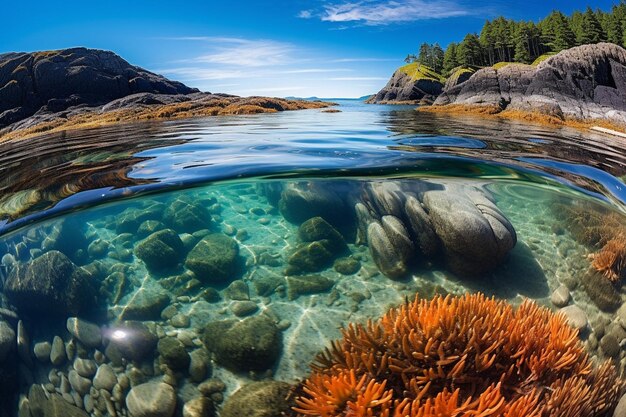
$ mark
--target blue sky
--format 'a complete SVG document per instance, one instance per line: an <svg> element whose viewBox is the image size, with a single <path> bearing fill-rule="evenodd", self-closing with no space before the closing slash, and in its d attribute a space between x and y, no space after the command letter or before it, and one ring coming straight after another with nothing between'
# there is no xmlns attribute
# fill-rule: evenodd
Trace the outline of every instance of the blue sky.
<svg viewBox="0 0 626 417"><path fill-rule="evenodd" d="M0 52L45 50L81 46L112 50L132 63L206 91L248 95L342 97L356 97L373 93L381 88L406 55L417 50L422 42L438 42L444 47L452 41L459 41L468 32L479 31L485 20L502 15L508 18L538 20L556 8L567 13L590 6L609 10L614 0L512 0L508 1L456 0L435 1L429 0L234 0L227 1L201 0L160 1L156 0L115 0L94 2L82 0L50 1L18 1L3 2L3 23L0 27Z"/></svg>

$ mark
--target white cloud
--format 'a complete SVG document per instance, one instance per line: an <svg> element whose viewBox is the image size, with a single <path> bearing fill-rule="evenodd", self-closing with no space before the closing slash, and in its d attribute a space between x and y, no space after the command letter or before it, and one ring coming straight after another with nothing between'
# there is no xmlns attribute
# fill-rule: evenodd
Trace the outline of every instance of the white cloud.
<svg viewBox="0 0 626 417"><path fill-rule="evenodd" d="M409 22L420 20L437 19L468 15L473 14L470 10L450 0L439 1L429 0L389 0L382 2L371 0L356 1L325 5L323 11L317 14L322 21L335 22L356 22L368 25L382 25ZM313 14L307 10L309 19Z"/></svg>
<svg viewBox="0 0 626 417"><path fill-rule="evenodd" d="M298 13L297 17L305 19L309 19L313 17L313 14L311 10L303 10Z"/></svg>
<svg viewBox="0 0 626 417"><path fill-rule="evenodd" d="M388 79L389 78L379 77L332 77L334 78L329 78L329 80L334 81L387 81Z"/></svg>
<svg viewBox="0 0 626 417"><path fill-rule="evenodd" d="M223 46L220 46L210 53L198 57L194 59L197 62L225 65L250 66L255 67L284 65L293 60L291 55L295 49L292 44L268 40L250 40L226 38L222 38L222 42Z"/></svg>

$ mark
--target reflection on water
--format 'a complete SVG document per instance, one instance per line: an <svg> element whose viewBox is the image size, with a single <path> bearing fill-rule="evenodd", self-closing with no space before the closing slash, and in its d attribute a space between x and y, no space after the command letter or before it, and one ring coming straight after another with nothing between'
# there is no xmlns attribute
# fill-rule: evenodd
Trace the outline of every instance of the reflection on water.
<svg viewBox="0 0 626 417"><path fill-rule="evenodd" d="M5 222L0 242L0 416L89 416L241 416L269 408L270 415L289 412L295 396L304 396L300 382L309 376L316 356L318 371L338 358L317 355L342 336L341 327L380 318L389 309L415 299L480 292L519 306L526 297L555 311L561 310L585 347L576 357L589 353L623 371L626 366L623 278L626 273L626 221L622 208L623 149L602 135L586 135L570 130L550 130L503 122L460 119L346 102L343 113L327 114L316 111L109 127L0 145L0 212ZM621 386L612 382L610 388L596 390L598 402L611 409ZM440 367L465 365L462 357L441 359L452 352L436 352ZM520 395L533 386L526 381L510 389ZM410 399L420 390L405 377ZM612 379L606 367L597 385ZM472 372L489 365L471 362Z"/></svg>
<svg viewBox="0 0 626 417"><path fill-rule="evenodd" d="M411 107L374 106L352 101L342 101L342 113L327 114L316 111L288 112L274 115L258 115L133 124L59 133L21 141L0 144L0 221L8 222L55 207L60 201L78 193L76 198L66 201L64 209L148 190L160 189L212 180L261 175L309 174L330 173L340 170L345 175L369 173L390 174L407 171L415 175L456 175L459 169L462 175L481 176L484 169L526 169L535 174L546 175L621 202L626 201L626 194L618 177L626 175L626 146L607 135L570 129L553 129L491 119L461 118L414 112Z"/></svg>

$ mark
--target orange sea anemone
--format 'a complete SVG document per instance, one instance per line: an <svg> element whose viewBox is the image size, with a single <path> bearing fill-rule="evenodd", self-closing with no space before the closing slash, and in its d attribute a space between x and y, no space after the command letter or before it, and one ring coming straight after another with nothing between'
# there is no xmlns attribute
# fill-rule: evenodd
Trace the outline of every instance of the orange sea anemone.
<svg viewBox="0 0 626 417"><path fill-rule="evenodd" d="M613 282L618 282L622 278L622 274L626 271L626 238L622 235L619 236L608 241L599 252L591 255L592 265L596 270L604 274L607 278Z"/></svg>
<svg viewBox="0 0 626 417"><path fill-rule="evenodd" d="M437 296L430 301L418 299L390 311L378 321L360 325L351 325L343 331L343 338L317 357L311 377L303 383L294 411L302 416L337 417L497 417L597 417L610 415L623 390L623 384L612 364L607 362L595 367L580 341L576 330L567 325L565 318L527 300L517 310L504 301L498 301L480 294L467 295L461 297Z"/></svg>

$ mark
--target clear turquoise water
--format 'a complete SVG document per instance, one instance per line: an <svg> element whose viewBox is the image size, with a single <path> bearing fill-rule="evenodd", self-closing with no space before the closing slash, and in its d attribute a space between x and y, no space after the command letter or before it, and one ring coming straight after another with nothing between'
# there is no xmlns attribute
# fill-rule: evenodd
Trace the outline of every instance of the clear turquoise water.
<svg viewBox="0 0 626 417"><path fill-rule="evenodd" d="M0 242L3 320L15 330L19 319L28 338L22 351L7 352L0 384L6 394L16 388L16 396L5 395L3 407L13 413L34 383L95 415L128 415L125 396L132 385L164 378L176 386L178 407L201 394L201 384L211 377L224 383L223 400L249 381L271 378L293 383L307 376L313 356L341 335L340 327L378 317L391 307L419 294L482 292L517 303L527 296L556 310L564 305L551 296L562 286L572 298L564 303L582 308L588 322L580 334L592 354L623 362L624 350L608 354L597 343L606 334L626 338L615 312L625 297L621 284L610 284L611 293L598 302L598 294L585 285L593 271L590 257L602 247L581 238L580 229L595 227L590 218L611 218L615 229L624 226L626 146L610 136L564 129L537 128L514 123L416 114L411 107L367 106L355 101L340 101L342 113L311 111L127 125L47 136L0 146ZM397 236L376 249L367 227L393 215L413 245L401 256L402 274L390 273L385 263L406 249ZM95 388L90 374L87 389L63 381L78 369L77 358L111 366L117 387ZM427 212L439 243L433 254L424 249L406 202L412 198ZM99 326L103 338L91 344L67 330L67 317L76 317ZM271 332L275 339L265 351L258 346L243 354L229 344L255 335L254 329ZM151 346L145 332L180 347L175 360L168 356L164 345ZM64 352L52 364L46 343L52 343L56 335L64 341ZM228 334L231 323L253 319L258 320L247 333ZM325 230L322 237L308 240L302 222L318 217L314 231ZM464 228L465 236L444 235L447 230L479 217L477 228ZM124 344L150 345L145 351L130 354ZM464 203L449 210L437 208L440 200ZM370 217L357 216L357 205L365 207ZM480 232L488 224L497 239ZM221 407L220 395L212 396L216 407ZM515 246L506 243L512 233ZM104 396L112 395L108 409Z"/></svg>

